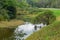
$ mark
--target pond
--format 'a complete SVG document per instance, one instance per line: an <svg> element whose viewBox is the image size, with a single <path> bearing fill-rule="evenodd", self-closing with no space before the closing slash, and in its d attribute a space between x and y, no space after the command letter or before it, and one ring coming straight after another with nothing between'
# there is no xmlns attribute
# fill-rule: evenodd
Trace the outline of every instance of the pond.
<svg viewBox="0 0 60 40"><path fill-rule="evenodd" d="M37 31L41 29L40 28L44 27L45 26L46 26L46 24L44 25L43 23L39 24L33 24L29 22L26 22L22 25L20 25L16 28L0 28L0 40L24 40L32 34Z"/></svg>
<svg viewBox="0 0 60 40"><path fill-rule="evenodd" d="M23 40L30 36L31 34L39 30L41 30L39 29L43 27L46 26L46 24L44 25L43 23L39 24L34 24L27 22L26 21L23 25L19 25L14 32L15 34L15 39L18 40Z"/></svg>

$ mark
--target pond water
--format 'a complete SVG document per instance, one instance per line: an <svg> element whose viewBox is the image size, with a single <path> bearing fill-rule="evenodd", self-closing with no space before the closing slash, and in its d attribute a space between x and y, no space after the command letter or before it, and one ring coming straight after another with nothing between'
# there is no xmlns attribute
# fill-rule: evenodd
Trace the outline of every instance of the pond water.
<svg viewBox="0 0 60 40"><path fill-rule="evenodd" d="M44 23L37 24L33 24L29 22L26 22L22 25L20 25L16 28L0 28L0 40L24 40L25 39L35 32L39 30L43 27L47 25L42 24Z"/></svg>
<svg viewBox="0 0 60 40"><path fill-rule="evenodd" d="M42 23L40 24L34 24L27 22L26 22L22 25L20 25L15 29L14 34L15 36L13 37L17 40L24 40L25 39L33 33L39 30L41 29L39 28L45 27L43 26L47 26Z"/></svg>

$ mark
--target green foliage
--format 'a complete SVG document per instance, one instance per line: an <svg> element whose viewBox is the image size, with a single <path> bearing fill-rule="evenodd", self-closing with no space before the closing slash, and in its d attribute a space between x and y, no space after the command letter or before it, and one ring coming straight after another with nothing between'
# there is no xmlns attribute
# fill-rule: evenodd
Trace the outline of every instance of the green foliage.
<svg viewBox="0 0 60 40"><path fill-rule="evenodd" d="M38 23L42 23L47 24L47 25L52 23L52 22L56 20L56 18L54 14L53 16L53 12L49 10L46 10L42 13L41 13L34 18L33 17L33 21L31 21L35 24Z"/></svg>
<svg viewBox="0 0 60 40"><path fill-rule="evenodd" d="M5 9L1 9L0 12L0 21L6 20L10 18L9 17L6 10Z"/></svg>
<svg viewBox="0 0 60 40"><path fill-rule="evenodd" d="M9 19L13 19L16 18L16 8L13 6L7 6L7 8L6 9L8 10L7 14L8 12Z"/></svg>
<svg viewBox="0 0 60 40"><path fill-rule="evenodd" d="M48 25L55 21L56 19L55 15L53 15L53 12L49 10L46 10L42 15L44 16L41 16L41 22L46 23Z"/></svg>
<svg viewBox="0 0 60 40"><path fill-rule="evenodd" d="M5 19L11 20L10 19L13 19L16 18L17 16L21 18L20 16L23 15L23 16L30 15L31 14L32 15L40 14L43 10L40 10L39 8L36 7L32 8L32 6L31 5L33 5L33 6L38 6L38 5L42 7L40 4L40 2L42 2L42 0L18 0L18 1L17 0L0 0L0 10L4 11L2 9L4 9L6 11L6 13L5 12L3 16L1 15L2 18L1 19L3 18L4 21L4 17L3 17L5 15ZM35 20L34 16L33 18L30 17L30 18L28 17L28 18L26 18L27 21L27 19L30 20L30 18L32 19L34 19L33 22L34 22L34 20L37 22L38 22L36 21L38 18ZM50 3L50 1L47 0L46 1L45 0L43 0L43 3L46 3L47 2L48 3L49 2ZM16 14L16 10L17 12L20 12ZM46 4L42 4L46 6ZM32 4L30 5L30 3ZM17 10L16 8L18 8ZM3 13L2 11L1 13ZM51 1L53 1L51 0ZM37 4L39 4L37 5ZM19 10L19 9L21 9ZM45 2L44 1L45 1ZM36 4L36 5L35 4ZM17 6L17 7L16 7ZM19 18L18 19L19 19ZM24 19L24 18L23 19Z"/></svg>
<svg viewBox="0 0 60 40"><path fill-rule="evenodd" d="M33 7L44 8L60 8L60 0L28 0L28 4L29 4Z"/></svg>
<svg viewBox="0 0 60 40"><path fill-rule="evenodd" d="M16 17L16 10L15 5L17 4L13 4L16 2L13 0L0 0L0 21L7 20L9 20ZM14 1L14 2L13 3L13 1Z"/></svg>

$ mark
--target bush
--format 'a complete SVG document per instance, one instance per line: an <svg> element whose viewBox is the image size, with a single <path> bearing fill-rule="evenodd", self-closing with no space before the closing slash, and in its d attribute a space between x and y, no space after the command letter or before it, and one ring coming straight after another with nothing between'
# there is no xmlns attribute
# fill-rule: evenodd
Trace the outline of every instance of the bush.
<svg viewBox="0 0 60 40"><path fill-rule="evenodd" d="M1 9L0 12L0 21L8 20L9 18L8 13L7 15L7 10L3 9Z"/></svg>
<svg viewBox="0 0 60 40"><path fill-rule="evenodd" d="M7 14L8 12L9 19L13 19L16 18L16 8L13 6L7 6L7 8L6 9L8 10Z"/></svg>
<svg viewBox="0 0 60 40"><path fill-rule="evenodd" d="M53 15L53 12L49 10L47 10L42 13L36 16L33 20L34 22L33 21L34 25L36 23L43 23L48 25L51 24L55 19L56 21L56 17L57 16Z"/></svg>

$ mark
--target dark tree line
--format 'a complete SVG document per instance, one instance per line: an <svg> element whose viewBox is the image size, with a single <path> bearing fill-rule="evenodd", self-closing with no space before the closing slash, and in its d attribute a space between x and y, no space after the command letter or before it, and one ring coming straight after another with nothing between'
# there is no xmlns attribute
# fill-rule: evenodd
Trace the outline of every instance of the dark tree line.
<svg viewBox="0 0 60 40"><path fill-rule="evenodd" d="M19 10L22 10L27 11L25 10L24 9L27 8L25 9L32 7L30 8L36 7L41 8L41 7L45 8L49 7L48 8L52 7L59 8L60 6L60 0L38 0L40 1L36 0L35 1L29 0L0 0L0 20L8 20L16 18L16 6L20 8L23 8ZM30 12L31 11L33 11L29 9L29 14ZM36 11L34 11L30 13L32 13L35 12L36 14ZM21 15L23 12L23 11L21 11ZM19 3L19 1L20 1L20 2ZM36 1L38 2L35 2ZM38 9L37 8L37 10L38 10ZM25 14L25 13L24 12L24 14Z"/></svg>
<svg viewBox="0 0 60 40"><path fill-rule="evenodd" d="M42 8L40 7L45 8L60 8L60 0L38 0L40 1L36 0L39 2L35 2L31 0L27 0L28 4L29 4L33 7L37 7Z"/></svg>

